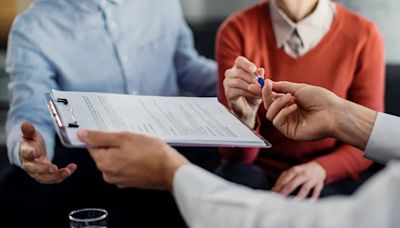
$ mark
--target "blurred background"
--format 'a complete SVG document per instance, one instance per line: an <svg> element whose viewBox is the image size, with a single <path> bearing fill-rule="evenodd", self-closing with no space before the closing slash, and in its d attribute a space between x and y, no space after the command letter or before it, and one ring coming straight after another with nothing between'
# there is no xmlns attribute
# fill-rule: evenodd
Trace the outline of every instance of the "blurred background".
<svg viewBox="0 0 400 228"><path fill-rule="evenodd" d="M385 39L387 66L387 77L386 108L388 113L400 115L400 88L399 90L400 82L400 32L396 29L397 25L400 21L400 0L338 0L340 3L372 20L377 24ZM184 14L193 31L197 50L202 54L213 59L214 51L215 33L223 20L232 13L256 3L261 0L181 0ZM7 84L8 78L5 72L5 56L8 33L13 20L16 15L24 10L33 1L29 0L1 0L0 3L0 169L7 162L5 146L5 136L4 127L5 119L8 107L7 90Z"/></svg>

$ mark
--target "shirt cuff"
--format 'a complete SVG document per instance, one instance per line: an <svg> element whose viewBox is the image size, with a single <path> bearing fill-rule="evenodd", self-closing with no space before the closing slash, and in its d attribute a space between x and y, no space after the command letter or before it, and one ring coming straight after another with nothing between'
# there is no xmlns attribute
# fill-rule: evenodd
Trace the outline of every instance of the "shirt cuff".
<svg viewBox="0 0 400 228"><path fill-rule="evenodd" d="M385 163L391 160L400 159L400 150L399 152L400 144L398 137L400 134L400 118L388 114L382 113L378 113L377 117L366 147L365 152L365 157L376 161L381 163Z"/></svg>

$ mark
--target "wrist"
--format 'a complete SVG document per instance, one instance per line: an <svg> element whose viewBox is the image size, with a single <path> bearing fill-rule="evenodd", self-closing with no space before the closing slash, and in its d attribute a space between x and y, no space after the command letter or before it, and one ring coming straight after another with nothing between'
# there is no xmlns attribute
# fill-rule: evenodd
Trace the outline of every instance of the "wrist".
<svg viewBox="0 0 400 228"><path fill-rule="evenodd" d="M348 103L347 105L347 100L340 98L339 100L335 102L335 106L334 104L331 111L333 113L332 118L333 119L332 124L328 133L329 137L333 137L338 139L346 130L348 126L348 118L347 109Z"/></svg>
<svg viewBox="0 0 400 228"><path fill-rule="evenodd" d="M164 176L164 187L170 191L172 194L173 190L173 182L176 171L181 167L186 164L187 164L191 163L184 157L175 150L172 148L168 146L167 155L164 163L165 165L163 170Z"/></svg>
<svg viewBox="0 0 400 228"><path fill-rule="evenodd" d="M354 146L362 150L364 150L368 140L377 116L377 112L362 106L346 100L342 99L342 104L335 118L337 126L333 136L338 139L344 142Z"/></svg>

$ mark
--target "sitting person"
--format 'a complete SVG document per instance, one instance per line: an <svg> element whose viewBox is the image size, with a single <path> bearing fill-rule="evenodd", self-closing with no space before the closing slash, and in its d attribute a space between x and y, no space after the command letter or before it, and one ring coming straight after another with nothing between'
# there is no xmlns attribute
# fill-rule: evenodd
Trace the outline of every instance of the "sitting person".
<svg viewBox="0 0 400 228"><path fill-rule="evenodd" d="M2 205L19 216L20 205L25 204L28 211L35 212L29 220L30 226L47 227L60 227L64 223L65 213L77 207L94 205L89 202L100 202L96 197L104 198L103 205L117 218L118 213L132 213L132 205L137 205L135 209L138 217L133 224L123 223L127 218L114 220L126 227L132 227L142 220L145 225L150 226L152 220L148 220L139 213L157 216L156 211L166 214L172 207L160 205L146 208L143 204L151 204L152 200L146 201L138 190L128 198L136 202L127 206L126 199L119 189L108 189L85 150L68 149L57 146L56 133L44 99L44 94L54 89L63 90L104 92L149 95L179 95L181 91L200 96L216 96L217 65L212 61L199 56L193 46L193 40L191 32L184 20L179 0L157 1L142 0L138 1L104 0L77 1L73 0L47 1L38 0L25 12L16 18L10 34L7 58L7 71L10 76L10 108L7 120L7 143L9 159L11 163L23 169L26 174L17 169L5 179L12 181L0 185L10 190L0 197L14 197L16 208ZM182 226L173 222L174 216L165 216L165 226ZM49 219L44 220L36 214L46 214ZM150 195L156 203L162 199ZM62 185L47 186L42 184L58 184ZM23 121L29 122L21 127ZM23 223L24 219L15 221ZM24 199L29 201L18 202Z"/></svg>
<svg viewBox="0 0 400 228"><path fill-rule="evenodd" d="M384 111L384 49L382 39L376 28L372 23L339 5L328 0L271 0L260 4L231 16L220 28L217 40L216 55L219 68L219 100L238 115L240 119L250 127L255 129L272 143L273 147L267 151L251 148L242 150L222 149L221 153L228 164L241 163L254 164L262 168L273 190L286 195L295 194L302 198L312 193L314 200L319 197L323 188L325 195L341 193L348 194L355 189L332 187L340 181L346 181L346 186L355 184L359 174L369 168L372 162L364 158L358 149L332 138L311 142L299 142L288 139L274 128L272 124L264 118L266 111L260 105L261 101L257 95L246 90L249 84L256 82L253 73L264 74L264 69L257 69L258 65L266 68L266 77L279 81L285 80L310 84L326 88L341 97L378 111Z"/></svg>
<svg viewBox="0 0 400 228"><path fill-rule="evenodd" d="M294 140L316 140L328 137L335 137L364 151L364 155L368 158L384 163L393 160L385 169L371 179L353 196L329 197L312 204L309 200L295 200L266 191L253 190L224 180L193 165L173 149L159 139L139 134L127 133L110 133L81 130L77 136L84 142L90 145L89 151L107 182L117 185L123 188L134 187L161 189L169 189L174 196L189 227L238 228L278 227L303 228L314 228L329 227L346 228L361 227L370 228L381 227L394 228L399 226L400 222L397 211L400 207L399 201L400 179L400 140L400 118L372 110L338 97L328 90L310 85L266 80L262 91L252 85L251 91L263 97L263 107L267 110L267 115L259 118L268 118L281 133ZM281 94L285 96L275 96Z"/></svg>

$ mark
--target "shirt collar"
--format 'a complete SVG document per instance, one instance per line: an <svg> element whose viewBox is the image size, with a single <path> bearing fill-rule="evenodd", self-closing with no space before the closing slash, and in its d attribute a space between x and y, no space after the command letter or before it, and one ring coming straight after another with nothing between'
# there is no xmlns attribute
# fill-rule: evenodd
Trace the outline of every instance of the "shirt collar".
<svg viewBox="0 0 400 228"><path fill-rule="evenodd" d="M334 10L331 5L332 3L328 0L319 0L316 9L312 13L302 20L296 23L291 20L283 11L279 9L277 5L276 0L270 0L270 10L271 18L276 40L278 47L282 47L284 43L285 43L296 29L303 44L306 44L312 41L316 30L323 30L331 25L333 18Z"/></svg>

